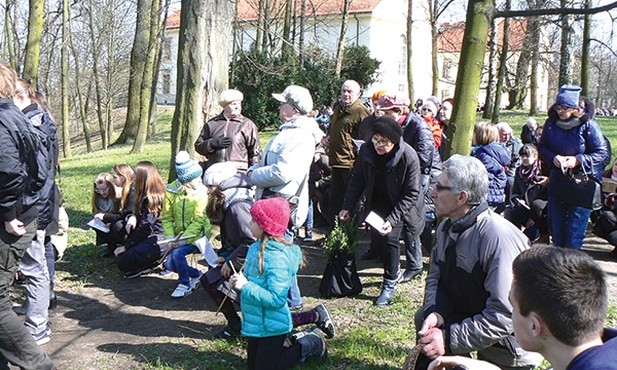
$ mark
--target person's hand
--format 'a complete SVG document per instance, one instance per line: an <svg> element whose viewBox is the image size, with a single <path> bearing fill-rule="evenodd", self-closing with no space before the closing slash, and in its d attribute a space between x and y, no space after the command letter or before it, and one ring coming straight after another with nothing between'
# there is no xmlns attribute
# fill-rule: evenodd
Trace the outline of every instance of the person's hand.
<svg viewBox="0 0 617 370"><path fill-rule="evenodd" d="M114 251L114 255L117 257L126 252L126 248L123 246L118 246Z"/></svg>
<svg viewBox="0 0 617 370"><path fill-rule="evenodd" d="M126 233L129 234L134 230L137 223L137 221L136 216L133 215L128 218L128 219L125 226Z"/></svg>
<svg viewBox="0 0 617 370"><path fill-rule="evenodd" d="M17 219L13 219L12 221L6 221L4 222L7 233L17 236L21 236L25 234L26 230L25 226L22 222Z"/></svg>
<svg viewBox="0 0 617 370"><path fill-rule="evenodd" d="M381 230L379 230L379 232L383 237L392 231L392 226L389 221L385 221L383 225L382 226Z"/></svg>
<svg viewBox="0 0 617 370"><path fill-rule="evenodd" d="M104 216L104 213L98 213L93 216L96 219L103 220Z"/></svg>
<svg viewBox="0 0 617 370"><path fill-rule="evenodd" d="M478 360L466 357L460 356L439 356L428 365L428 370L439 370L451 368L455 366L461 366L468 369L473 370L498 370L499 367L485 361Z"/></svg>
<svg viewBox="0 0 617 370"><path fill-rule="evenodd" d="M420 335L424 335L424 333L433 328L438 328L442 326L444 322L444 321L443 317L439 314L434 312L430 314L429 314L423 322L422 326L418 334Z"/></svg>
<svg viewBox="0 0 617 370"><path fill-rule="evenodd" d="M349 219L349 211L347 210L341 210L338 216L341 221L347 221L345 220Z"/></svg>
<svg viewBox="0 0 617 370"><path fill-rule="evenodd" d="M516 198L516 202L521 206L525 207L526 205L526 204L525 200L520 198Z"/></svg>
<svg viewBox="0 0 617 370"><path fill-rule="evenodd" d="M232 288L237 289L235 290L241 291L243 287L247 282L247 280L245 276L244 276L242 272L241 272L234 274L229 278L229 282Z"/></svg>
<svg viewBox="0 0 617 370"><path fill-rule="evenodd" d="M232 138L225 136L217 136L219 137L212 138L210 142L210 145L212 149L221 149L226 148L230 146L232 142Z"/></svg>
<svg viewBox="0 0 617 370"><path fill-rule="evenodd" d="M233 272L232 270L227 263L223 263L223 264L221 268L221 274L225 279L229 279Z"/></svg>
<svg viewBox="0 0 617 370"><path fill-rule="evenodd" d="M537 176L536 181L533 182L536 184L542 186L546 186L548 183L548 177L546 176Z"/></svg>
<svg viewBox="0 0 617 370"><path fill-rule="evenodd" d="M425 331L419 338L419 343L424 345L422 348L422 353L431 360L437 357L445 354L445 343L444 332L440 329L435 327Z"/></svg>
<svg viewBox="0 0 617 370"><path fill-rule="evenodd" d="M564 156L558 155L556 155L553 160L553 164L556 165L554 166L563 170L565 168L564 164L565 160L564 161Z"/></svg>

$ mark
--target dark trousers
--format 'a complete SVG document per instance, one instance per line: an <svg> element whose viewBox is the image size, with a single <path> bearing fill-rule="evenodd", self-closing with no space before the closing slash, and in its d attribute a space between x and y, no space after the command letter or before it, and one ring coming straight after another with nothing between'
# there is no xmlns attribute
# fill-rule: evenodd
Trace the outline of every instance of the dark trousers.
<svg viewBox="0 0 617 370"><path fill-rule="evenodd" d="M212 284L208 282L207 274L202 274L200 279L201 285L205 290L212 300L218 308L224 300L225 301L221 307L220 311L221 311L227 320L229 326L235 327L239 327L241 323L240 315L238 315L231 299L225 299L225 294L217 289L220 284L222 284L223 277ZM221 267L216 267L219 269Z"/></svg>
<svg viewBox="0 0 617 370"><path fill-rule="evenodd" d="M330 220L335 220L342 207L346 192L351 178L352 170L351 168L332 168L332 180L330 190L330 205L329 209L330 215ZM353 211L353 208L348 211Z"/></svg>
<svg viewBox="0 0 617 370"><path fill-rule="evenodd" d="M301 357L301 347L299 343L295 342L291 347L285 348L283 344L288 335L278 335L280 336L267 337L263 338L247 337L247 366L249 370L282 370L291 368L298 363Z"/></svg>
<svg viewBox="0 0 617 370"><path fill-rule="evenodd" d="M399 240L403 229L403 224L393 227L392 231L386 235L382 235L374 229L371 229L371 248L379 254L384 270L384 278L391 280L397 279L399 274L400 254L400 244Z"/></svg>
<svg viewBox="0 0 617 370"><path fill-rule="evenodd" d="M403 237L405 245L405 253L407 265L406 264L406 269L411 270L418 270L423 268L422 255L422 250L419 236L414 236L410 229L409 225L405 221L403 229Z"/></svg>
<svg viewBox="0 0 617 370"><path fill-rule="evenodd" d="M38 222L34 221L26 227L26 234L20 237L9 234L5 231L3 224L0 228L0 368L8 368L7 362L22 369L39 369L44 370L54 368L51 360L38 346L24 325L22 320L16 315L12 308L12 303L10 298L9 289L12 284L19 261L28 247L30 247L36 232Z"/></svg>
<svg viewBox="0 0 617 370"><path fill-rule="evenodd" d="M118 267L122 272L137 271L152 267L154 267L161 257L160 249L158 245L156 236L151 236L130 248L124 253L118 257L117 262Z"/></svg>

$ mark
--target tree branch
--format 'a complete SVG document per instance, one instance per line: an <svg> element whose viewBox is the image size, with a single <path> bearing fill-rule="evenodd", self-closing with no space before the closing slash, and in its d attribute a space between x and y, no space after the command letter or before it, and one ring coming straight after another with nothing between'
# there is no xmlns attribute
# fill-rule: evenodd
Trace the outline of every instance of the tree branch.
<svg viewBox="0 0 617 370"><path fill-rule="evenodd" d="M599 40L594 38L590 38L590 41L594 41L598 43L603 46L609 51L616 57L617 57L617 54L610 46L603 42Z"/></svg>
<svg viewBox="0 0 617 370"><path fill-rule="evenodd" d="M494 18L503 18L520 17L533 16L556 15L576 15L595 14L617 8L617 1L603 6L592 8L583 8L579 9L573 8L559 8L537 9L506 11L494 11Z"/></svg>

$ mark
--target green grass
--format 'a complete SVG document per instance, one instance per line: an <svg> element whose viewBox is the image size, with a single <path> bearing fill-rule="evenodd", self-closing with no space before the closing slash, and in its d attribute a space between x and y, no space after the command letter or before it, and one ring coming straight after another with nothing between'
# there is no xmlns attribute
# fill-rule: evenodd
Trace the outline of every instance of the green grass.
<svg viewBox="0 0 617 370"><path fill-rule="evenodd" d="M363 299L348 298L331 300L326 302L337 322L338 336L329 341L329 359L323 364L307 364L302 368L313 369L399 369L415 339L413 320L413 314L421 304L424 285L417 279L409 284L399 285L395 303L387 308L375 308L370 303L370 298L378 296L380 279L376 274L362 277L364 286ZM168 175L170 160L170 122L173 111L167 108L159 117L157 124L160 133L144 147L143 153L130 155L131 145L114 147L108 150L79 155L61 161L60 184L71 223L69 234L69 247L63 259L58 264L58 276L63 289L80 290L101 278L101 271L110 271L113 267L110 261L101 259L99 248L94 247L94 233L86 228L85 224L92 216L91 208L92 180L101 172L110 172L115 163L127 163L134 165L141 160L150 160L156 164L164 179ZM192 369L203 368L206 363L208 369L244 369L245 352L241 342L234 344L208 338L194 342L191 346L179 345L173 356L173 361L159 352L155 343L136 360L146 369ZM501 120L510 123L517 135L527 117L524 112L502 112ZM599 122L616 149L617 147L617 127L615 118L600 118ZM617 326L617 307L612 304L609 310L608 325ZM105 357L100 367L114 368L114 358ZM262 146L277 132L268 131L261 134ZM118 274L108 273L104 278L122 282ZM320 301L315 298L307 298L306 305L310 306ZM543 117L537 117L539 122L543 122Z"/></svg>

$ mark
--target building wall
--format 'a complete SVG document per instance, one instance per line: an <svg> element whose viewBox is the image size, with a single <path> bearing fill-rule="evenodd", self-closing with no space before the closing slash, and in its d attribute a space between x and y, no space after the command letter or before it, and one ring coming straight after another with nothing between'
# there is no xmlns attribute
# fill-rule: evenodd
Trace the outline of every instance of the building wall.
<svg viewBox="0 0 617 370"><path fill-rule="evenodd" d="M163 45L163 52L157 86L157 104L170 105L175 104L176 85L177 77L177 64L178 42L179 29L166 29L165 41Z"/></svg>

